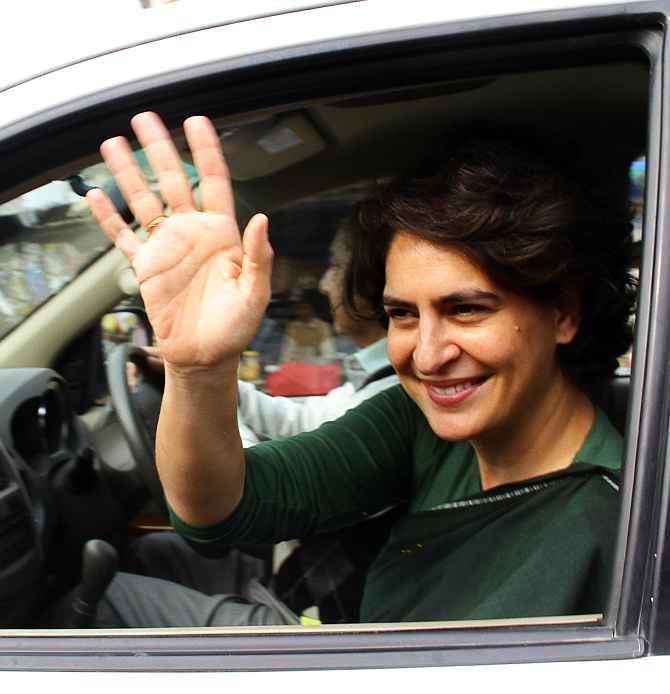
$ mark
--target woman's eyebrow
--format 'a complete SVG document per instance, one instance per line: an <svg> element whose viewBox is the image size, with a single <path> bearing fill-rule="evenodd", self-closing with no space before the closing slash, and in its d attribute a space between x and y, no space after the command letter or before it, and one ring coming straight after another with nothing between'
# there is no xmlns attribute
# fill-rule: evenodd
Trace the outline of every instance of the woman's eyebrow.
<svg viewBox="0 0 670 694"><path fill-rule="evenodd" d="M497 303L502 302L500 297L497 293L474 289L469 290L463 290L450 293L436 298L435 303L461 303L475 301L493 301ZM383 294L383 305L404 306L415 306L412 302L406 300L389 294Z"/></svg>
<svg viewBox="0 0 670 694"><path fill-rule="evenodd" d="M405 306L411 307L415 305L413 303L390 295L384 294L382 298L382 302L384 305Z"/></svg>

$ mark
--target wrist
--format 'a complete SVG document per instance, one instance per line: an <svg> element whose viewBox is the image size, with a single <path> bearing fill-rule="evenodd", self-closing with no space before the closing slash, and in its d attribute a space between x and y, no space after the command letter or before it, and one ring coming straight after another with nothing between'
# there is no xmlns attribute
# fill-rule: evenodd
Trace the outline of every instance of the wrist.
<svg viewBox="0 0 670 694"><path fill-rule="evenodd" d="M184 366L172 364L166 361L165 368L166 387L173 387L190 391L215 389L220 392L229 385L237 389L237 378L239 362L239 357L214 366Z"/></svg>

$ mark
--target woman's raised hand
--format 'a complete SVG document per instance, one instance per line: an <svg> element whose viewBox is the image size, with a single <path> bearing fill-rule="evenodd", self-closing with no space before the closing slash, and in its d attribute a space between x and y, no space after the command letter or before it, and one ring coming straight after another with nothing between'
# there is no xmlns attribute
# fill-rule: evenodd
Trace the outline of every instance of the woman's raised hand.
<svg viewBox="0 0 670 694"><path fill-rule="evenodd" d="M156 114L148 112L134 117L130 123L155 172L162 196L171 211L166 219L162 201L150 190L125 138L119 137L105 141L99 149L135 217L144 228L151 228L153 220L162 219L146 241L141 241L125 223L107 195L100 189L91 190L87 196L92 212L104 232L129 259L140 283L141 293L162 354L168 365L180 369L208 367L229 364L236 367L238 357L252 339L269 301L272 252L267 235L267 217L255 214L241 236L236 222L229 174L215 129L207 118L198 116L185 120L184 129L200 179L201 211L197 209L181 160L165 126Z"/></svg>

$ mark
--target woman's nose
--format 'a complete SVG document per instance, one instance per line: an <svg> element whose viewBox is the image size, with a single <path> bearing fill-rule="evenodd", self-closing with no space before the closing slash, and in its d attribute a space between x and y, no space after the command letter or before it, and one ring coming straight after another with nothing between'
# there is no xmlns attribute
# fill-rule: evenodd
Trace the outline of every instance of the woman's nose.
<svg viewBox="0 0 670 694"><path fill-rule="evenodd" d="M447 334L438 334L434 331L430 332L419 336L413 355L413 362L418 372L428 375L438 373L460 356L462 350Z"/></svg>

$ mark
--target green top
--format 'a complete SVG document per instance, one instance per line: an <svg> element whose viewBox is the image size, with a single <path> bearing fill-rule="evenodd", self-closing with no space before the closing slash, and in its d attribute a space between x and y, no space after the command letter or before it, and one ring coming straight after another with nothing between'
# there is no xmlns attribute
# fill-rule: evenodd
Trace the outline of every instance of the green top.
<svg viewBox="0 0 670 694"><path fill-rule="evenodd" d="M244 497L228 520L207 528L192 528L172 514L175 529L196 543L274 542L353 524L395 503L408 500L409 511L394 527L387 543L370 569L361 610L362 621L398 621L522 617L603 612L618 511L616 472L621 460L621 438L601 411L569 470L482 492L474 449L468 442L450 443L437 437L415 404L399 385L377 395L335 421L292 438L267 442L245 450L247 465Z"/></svg>

